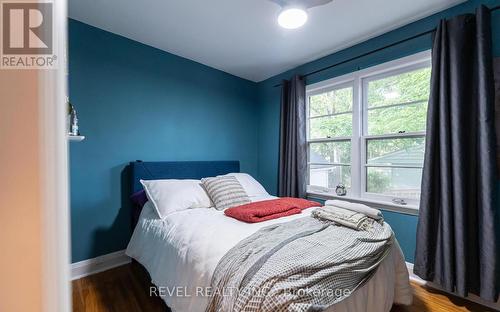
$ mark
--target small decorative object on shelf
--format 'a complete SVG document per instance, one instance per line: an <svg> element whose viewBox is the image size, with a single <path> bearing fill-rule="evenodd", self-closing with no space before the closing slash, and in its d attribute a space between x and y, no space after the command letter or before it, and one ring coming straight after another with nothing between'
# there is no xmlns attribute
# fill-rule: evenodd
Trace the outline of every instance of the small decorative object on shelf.
<svg viewBox="0 0 500 312"><path fill-rule="evenodd" d="M80 135L80 133L78 123L78 119L76 110L72 104L70 103L69 98L67 98L68 108L68 123L67 121L68 134L70 141L81 141L86 138L85 137Z"/></svg>
<svg viewBox="0 0 500 312"><path fill-rule="evenodd" d="M338 196L344 196L348 193L347 192L345 185L341 183L339 183L336 187L335 191Z"/></svg>
<svg viewBox="0 0 500 312"><path fill-rule="evenodd" d="M70 110L69 114L70 122L70 135L77 136L79 135L78 119L76 110L73 105L69 102L68 101L69 106L69 110Z"/></svg>

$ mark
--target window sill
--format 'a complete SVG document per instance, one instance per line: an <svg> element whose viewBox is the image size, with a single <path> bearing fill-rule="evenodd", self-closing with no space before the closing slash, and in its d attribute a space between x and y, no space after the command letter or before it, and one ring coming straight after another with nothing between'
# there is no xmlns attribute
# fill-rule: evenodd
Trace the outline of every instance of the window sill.
<svg viewBox="0 0 500 312"><path fill-rule="evenodd" d="M335 199L364 204L371 206L378 209L410 215L418 216L419 211L418 206L412 205L400 205L389 202L379 201L368 199L358 198L346 196L339 196L327 193L323 193L307 191L307 197L312 198L320 199L322 200Z"/></svg>

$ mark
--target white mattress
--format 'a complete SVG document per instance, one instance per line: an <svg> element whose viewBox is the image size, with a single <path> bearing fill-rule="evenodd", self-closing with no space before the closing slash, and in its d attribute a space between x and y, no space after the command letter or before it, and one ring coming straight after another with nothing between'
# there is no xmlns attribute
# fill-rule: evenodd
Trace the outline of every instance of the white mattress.
<svg viewBox="0 0 500 312"><path fill-rule="evenodd" d="M254 233L261 228L271 224L284 222L309 215L313 208L305 210L301 214L254 224L247 224L226 216L220 211L210 208L189 209L171 214L164 220L157 219L153 206L148 202L144 208L127 249L126 254L135 259L147 269L154 283L166 295L161 297L174 312L200 312L205 310L209 298L200 294L209 290L212 275L220 259L242 239ZM328 311L343 312L388 312L394 303L411 305L412 297L407 269L399 246L397 242L392 248L390 255L382 262L375 275L364 285L343 301L332 306ZM179 295L167 295L173 291Z"/></svg>

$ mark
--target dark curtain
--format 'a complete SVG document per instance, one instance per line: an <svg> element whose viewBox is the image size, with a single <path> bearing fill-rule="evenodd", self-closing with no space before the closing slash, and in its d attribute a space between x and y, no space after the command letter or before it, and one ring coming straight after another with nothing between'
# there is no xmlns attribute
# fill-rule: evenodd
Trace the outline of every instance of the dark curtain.
<svg viewBox="0 0 500 312"><path fill-rule="evenodd" d="M500 174L500 57L496 57L494 60L494 66L495 88L495 111L496 145L496 149L497 153L496 157L497 161L497 174Z"/></svg>
<svg viewBox="0 0 500 312"><path fill-rule="evenodd" d="M300 76L296 76L290 81L283 81L282 86L280 128L279 172L279 183L278 192L280 197L306 197L307 161L306 128L305 80Z"/></svg>
<svg viewBox="0 0 500 312"><path fill-rule="evenodd" d="M472 293L492 301L497 301L499 289L499 271L498 236L495 231L497 217L494 202L496 179L495 161L494 92L490 12L486 7L480 7L476 14L462 15L447 21L441 21L434 38L432 68L431 91L428 113L426 146L418 227L414 272L423 279L434 282L449 291L453 291L462 296Z"/></svg>

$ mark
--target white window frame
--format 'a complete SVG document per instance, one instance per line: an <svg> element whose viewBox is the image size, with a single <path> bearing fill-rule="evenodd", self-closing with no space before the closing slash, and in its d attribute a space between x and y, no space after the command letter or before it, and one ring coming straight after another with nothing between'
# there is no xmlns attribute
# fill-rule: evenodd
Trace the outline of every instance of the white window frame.
<svg viewBox="0 0 500 312"><path fill-rule="evenodd" d="M306 86L306 116L307 124L308 168L307 176L308 182L308 194L312 197L316 197L325 199L332 198L339 198L336 194L334 189L323 188L309 185L310 170L309 161L309 149L310 143L340 141L351 140L351 188L348 195L340 198L353 201L374 204L386 209L405 213L414 214L418 213L418 200L405 199L406 205L397 204L392 201L394 197L366 192L366 143L370 139L407 138L425 136L426 131L380 135L367 135L367 117L368 109L366 92L369 81L375 80L431 66L431 51L429 50L362 70ZM353 119L353 130L352 137L337 137L321 139L309 139L309 100L311 96L346 87L353 86L353 105L352 109Z"/></svg>

